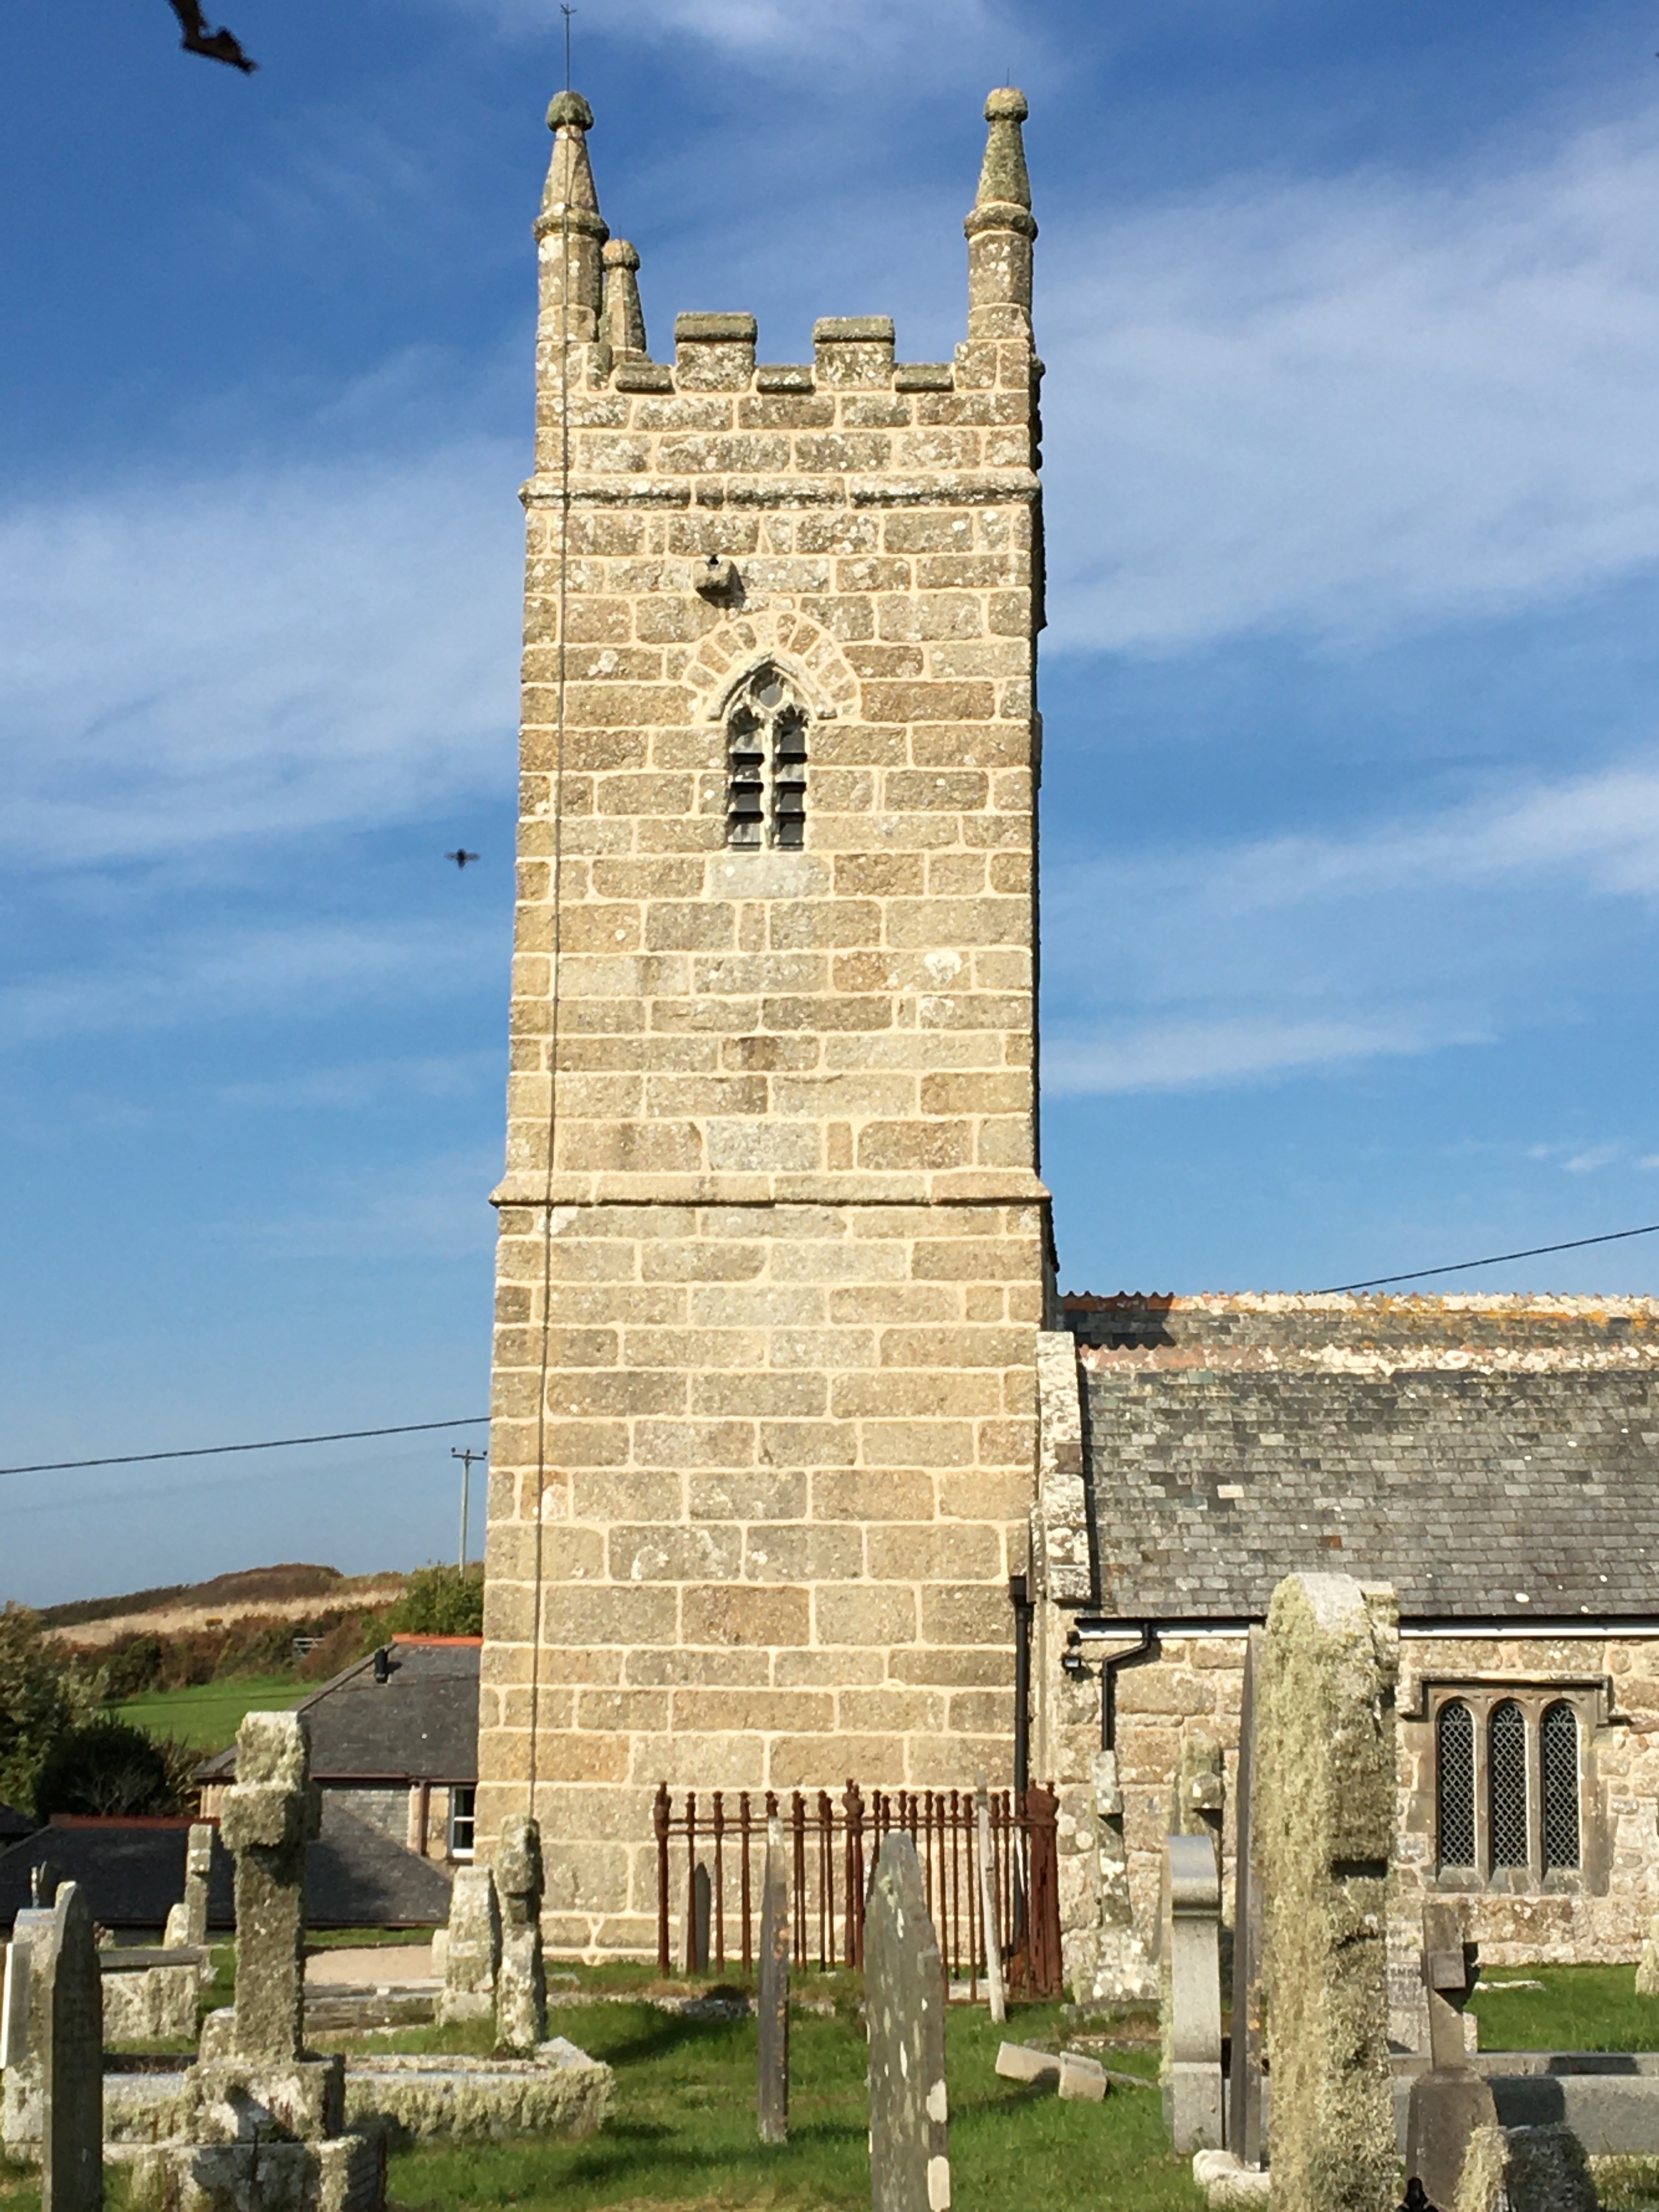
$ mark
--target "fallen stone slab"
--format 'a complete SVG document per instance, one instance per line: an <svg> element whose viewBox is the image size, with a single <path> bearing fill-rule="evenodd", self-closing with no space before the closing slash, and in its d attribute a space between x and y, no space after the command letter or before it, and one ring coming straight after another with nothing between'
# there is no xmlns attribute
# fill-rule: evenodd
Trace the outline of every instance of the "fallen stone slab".
<svg viewBox="0 0 1659 2212"><path fill-rule="evenodd" d="M1005 2041L1000 2045L995 2063L995 2071L1000 2077L1030 2082L1040 2081L1048 2075L1058 2077L1060 2063L1059 2055Z"/></svg>
<svg viewBox="0 0 1659 2212"><path fill-rule="evenodd" d="M1193 2159L1194 2180L1206 2193L1212 2212L1255 2212L1269 2203L1270 2178L1267 2169L1244 2166L1231 2150L1212 2148L1198 2151Z"/></svg>
<svg viewBox="0 0 1659 2212"><path fill-rule="evenodd" d="M1061 2100L1071 2101L1103 2101L1109 2093L1109 2083L1106 2069L1099 2061L1079 2053L1063 2052L1060 2055L1058 2094Z"/></svg>

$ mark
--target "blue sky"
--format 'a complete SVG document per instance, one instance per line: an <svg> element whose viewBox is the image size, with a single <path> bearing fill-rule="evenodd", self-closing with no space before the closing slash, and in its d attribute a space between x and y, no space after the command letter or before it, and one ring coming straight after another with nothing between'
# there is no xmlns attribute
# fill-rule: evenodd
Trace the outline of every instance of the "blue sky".
<svg viewBox="0 0 1659 2212"><path fill-rule="evenodd" d="M1045 1151L1067 1288L1307 1288L1659 1218L1659 4L1320 0L590 0L574 29L604 212L635 243L659 352L679 308L754 309L769 358L800 358L815 314L893 312L909 357L948 354L963 319L963 241L989 84L1023 82L1037 210L1053 625L1045 641ZM533 218L561 62L556 11L539 0L222 0L262 71L251 80L178 53L164 0L104 0L71 38L50 12L12 11L0 84L4 346L0 347L0 1459L4 1464L471 1413L486 1404L492 1184L499 1170L511 863L520 481L528 466ZM0 1591L42 1601L301 1556L362 1568L443 1555L455 1540L449 1437L0 1482ZM1454 1286L1659 1291L1659 1237L1458 1279ZM484 857L460 877L441 857L460 839Z"/></svg>

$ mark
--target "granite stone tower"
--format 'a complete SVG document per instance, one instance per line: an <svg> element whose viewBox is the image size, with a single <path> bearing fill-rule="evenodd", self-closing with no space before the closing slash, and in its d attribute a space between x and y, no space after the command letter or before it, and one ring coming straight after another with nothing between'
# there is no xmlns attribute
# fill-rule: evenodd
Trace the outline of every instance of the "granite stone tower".
<svg viewBox="0 0 1659 2212"><path fill-rule="evenodd" d="M501 1182L478 1830L485 1850L511 1813L542 1822L548 1940L566 1950L649 1949L656 1940L653 1790L948 1785L1009 1774L1013 1722L1011 1575L1023 1570L1036 1455L1036 1364L1049 1247L1034 1093L1035 646L1042 588L1030 204L1018 90L996 91L969 240L968 334L950 363L898 364L886 317L820 320L811 363L758 366L750 314L681 314L672 365L649 357L632 246L608 236L588 160L589 107L568 91L549 111L556 145L541 215L537 448L528 508L520 862L506 1180Z"/></svg>

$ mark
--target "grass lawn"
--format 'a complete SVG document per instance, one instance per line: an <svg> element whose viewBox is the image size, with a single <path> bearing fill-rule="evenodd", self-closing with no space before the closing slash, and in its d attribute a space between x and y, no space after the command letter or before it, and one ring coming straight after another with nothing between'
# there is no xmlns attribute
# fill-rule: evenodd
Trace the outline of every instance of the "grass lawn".
<svg viewBox="0 0 1659 2212"><path fill-rule="evenodd" d="M549 2026L617 2068L619 2110L598 2135L579 2143L542 2140L417 2147L392 2158L388 2195L407 2212L513 2205L585 2208L659 2205L725 2212L726 2208L866 2208L870 2201L865 2034L849 2004L833 2017L797 2014L791 2021L791 2137L787 2146L762 2147L755 2130L756 2022L700 2022L642 2005L611 2003L559 2008ZM1045 2203L1082 2212L1185 2212L1203 2205L1186 2160L1168 2152L1157 2091L1115 2088L1103 2106L1060 2102L1054 2094L999 2079L993 2064L1002 2036L1056 2044L1064 2039L1060 2007L1016 2008L1006 2031L993 2027L983 2008L956 2007L946 2022L954 2200L976 2212L1024 2212ZM1151 2075L1157 2057L1145 2047L1106 2054L1111 2065ZM381 2048L432 2047L436 2031L376 2039Z"/></svg>
<svg viewBox="0 0 1659 2212"><path fill-rule="evenodd" d="M1478 2017L1481 2050L1659 2051L1659 2000L1637 1995L1632 1966L1524 1966L1485 1969L1470 2006ZM1504 1988L1503 1984L1542 1984L1542 1988Z"/></svg>
<svg viewBox="0 0 1659 2212"><path fill-rule="evenodd" d="M290 1676L267 1675L230 1678L187 1688L149 1693L116 1704L109 1709L114 1717L154 1734L211 1752L233 1742L244 1714L250 1710L282 1710L295 1705L317 1685L296 1683Z"/></svg>

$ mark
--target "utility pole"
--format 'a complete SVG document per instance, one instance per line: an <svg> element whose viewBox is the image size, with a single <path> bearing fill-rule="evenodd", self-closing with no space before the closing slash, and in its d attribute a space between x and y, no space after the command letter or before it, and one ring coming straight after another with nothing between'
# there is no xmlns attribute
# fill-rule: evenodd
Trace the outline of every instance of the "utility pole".
<svg viewBox="0 0 1659 2212"><path fill-rule="evenodd" d="M471 1448L452 1448L452 1457L463 1462L463 1477L460 1518L459 1570L464 1575L467 1561L471 1468L475 1460L487 1463L488 1453Z"/></svg>

